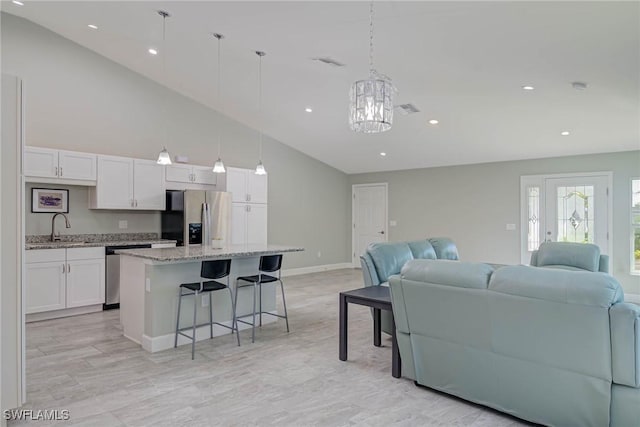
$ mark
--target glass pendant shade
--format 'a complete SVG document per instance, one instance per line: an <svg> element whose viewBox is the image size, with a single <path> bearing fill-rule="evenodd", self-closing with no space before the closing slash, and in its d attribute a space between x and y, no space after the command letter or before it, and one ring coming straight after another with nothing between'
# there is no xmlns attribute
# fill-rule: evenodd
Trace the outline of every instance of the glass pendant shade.
<svg viewBox="0 0 640 427"><path fill-rule="evenodd" d="M267 173L262 161L259 161L258 165L256 166L255 173L257 175L266 175Z"/></svg>
<svg viewBox="0 0 640 427"><path fill-rule="evenodd" d="M218 158L214 165L213 170L214 173L225 173L226 171L226 170L222 161L221 158Z"/></svg>
<svg viewBox="0 0 640 427"><path fill-rule="evenodd" d="M365 133L377 133L386 131L391 128L393 120L393 97L395 89L390 79L375 73L371 73L369 79L357 81L351 86L350 93L350 100L349 123L350 127L353 131Z"/></svg>
<svg viewBox="0 0 640 427"><path fill-rule="evenodd" d="M159 153L157 161L157 164L164 165L171 165L172 163L170 156L166 148L164 147L163 146L163 150Z"/></svg>

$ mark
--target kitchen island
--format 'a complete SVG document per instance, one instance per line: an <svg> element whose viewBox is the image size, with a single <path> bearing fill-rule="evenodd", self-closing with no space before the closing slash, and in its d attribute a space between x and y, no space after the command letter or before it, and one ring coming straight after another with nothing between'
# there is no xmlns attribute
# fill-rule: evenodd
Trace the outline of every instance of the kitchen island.
<svg viewBox="0 0 640 427"><path fill-rule="evenodd" d="M240 276L257 274L260 256L303 251L301 247L273 245L234 245L219 249L201 246L186 246L171 248L122 250L118 252L121 256L120 282L121 280L120 313L124 336L141 345L146 351L155 352L173 347L178 299L178 291L180 283L199 282L201 261L232 258L230 284L235 293L235 279ZM225 291L214 293L213 298L214 321L231 325L232 314L228 295ZM276 283L263 284L262 301L264 311L276 312ZM239 315L250 313L252 308L253 291L250 286L239 290L237 308ZM193 297L186 297L182 303L181 324L190 323L193 315ZM204 295L198 303L198 324L208 323L208 296ZM198 329L196 334L197 340L208 339L210 335L208 325ZM214 335L230 334L228 329L214 325ZM265 316L262 323L275 322L276 318L272 316ZM180 335L178 345L186 344L190 341Z"/></svg>

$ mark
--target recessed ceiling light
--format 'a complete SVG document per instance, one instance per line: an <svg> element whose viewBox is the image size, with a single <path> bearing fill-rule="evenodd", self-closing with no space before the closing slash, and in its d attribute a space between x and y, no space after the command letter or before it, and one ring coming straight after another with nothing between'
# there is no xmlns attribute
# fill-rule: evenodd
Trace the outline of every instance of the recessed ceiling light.
<svg viewBox="0 0 640 427"><path fill-rule="evenodd" d="M157 55L158 53L158 51L157 50L153 48L149 48L148 51L151 55Z"/></svg>
<svg viewBox="0 0 640 427"><path fill-rule="evenodd" d="M439 121L435 119L431 119L430 121L429 119L429 124L434 125L436 125L440 122Z"/></svg>
<svg viewBox="0 0 640 427"><path fill-rule="evenodd" d="M23 6L24 4L24 3L18 0L13 0L12 3L19 6Z"/></svg>
<svg viewBox="0 0 640 427"><path fill-rule="evenodd" d="M566 136L570 135L570 132L568 131L562 131L561 134L562 136Z"/></svg>
<svg viewBox="0 0 640 427"><path fill-rule="evenodd" d="M96 30L99 28L96 25L92 24L88 24L88 27L92 29Z"/></svg>
<svg viewBox="0 0 640 427"><path fill-rule="evenodd" d="M313 111L312 108L308 107L306 107L305 110L306 112L311 113Z"/></svg>
<svg viewBox="0 0 640 427"><path fill-rule="evenodd" d="M386 152L380 152L380 156L385 157L387 155Z"/></svg>
<svg viewBox="0 0 640 427"><path fill-rule="evenodd" d="M531 91L535 89L533 86L529 85L526 85L522 86L522 89L527 91Z"/></svg>

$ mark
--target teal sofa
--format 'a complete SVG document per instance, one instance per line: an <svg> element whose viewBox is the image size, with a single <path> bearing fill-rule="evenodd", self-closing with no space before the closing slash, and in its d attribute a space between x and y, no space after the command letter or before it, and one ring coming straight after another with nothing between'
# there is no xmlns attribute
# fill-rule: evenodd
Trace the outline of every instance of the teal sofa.
<svg viewBox="0 0 640 427"><path fill-rule="evenodd" d="M640 425L640 306L625 303L622 289L614 277L605 273L519 266L508 266L496 269L486 264L432 260L409 260L399 274L389 278L390 287L403 375L419 384L481 404L532 422L554 426L605 426L636 427Z"/></svg>
<svg viewBox="0 0 640 427"><path fill-rule="evenodd" d="M391 275L399 274L405 263L414 259L436 259L459 260L457 247L451 239L445 238L430 238L426 239L406 242L384 242L371 244L360 257L364 286L389 286L388 279ZM381 330L390 335L392 326L391 315L386 310L381 312Z"/></svg>
<svg viewBox="0 0 640 427"><path fill-rule="evenodd" d="M563 269L567 270L582 271L600 272L609 273L609 257L600 253L600 249L597 245L585 243L559 242L545 242L540 245L539 250L533 251L530 262L531 266Z"/></svg>

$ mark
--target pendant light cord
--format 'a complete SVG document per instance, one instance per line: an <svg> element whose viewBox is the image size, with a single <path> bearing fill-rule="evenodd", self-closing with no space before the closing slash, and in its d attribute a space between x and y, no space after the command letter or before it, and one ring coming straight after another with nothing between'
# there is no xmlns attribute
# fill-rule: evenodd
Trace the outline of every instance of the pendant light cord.
<svg viewBox="0 0 640 427"><path fill-rule="evenodd" d="M259 161L262 162L263 131L262 108L262 58L266 53L259 51L255 53L259 56L259 82L258 103L259 125Z"/></svg>
<svg viewBox="0 0 640 427"><path fill-rule="evenodd" d="M220 115L221 113L220 122L224 116L224 103L222 102L221 89L221 40L224 36L221 34L217 34L217 33L213 35L218 39L218 49L217 53L218 65L217 88L217 93L218 101L220 104ZM221 141L222 127L219 122L218 131L218 159L220 159L221 151Z"/></svg>
<svg viewBox="0 0 640 427"><path fill-rule="evenodd" d="M369 56L370 74L372 77L375 73L374 64L374 34L374 1L372 0L370 3L370 32L369 49L370 49Z"/></svg>
<svg viewBox="0 0 640 427"><path fill-rule="evenodd" d="M157 13L163 17L162 38L162 77L164 81L163 84L167 85L166 78L166 58L167 54L166 45L166 18L170 16L166 11L161 10ZM168 103L166 98L164 105L164 116L163 120L164 128L164 148L165 150L168 140L168 129L167 125L168 109Z"/></svg>

